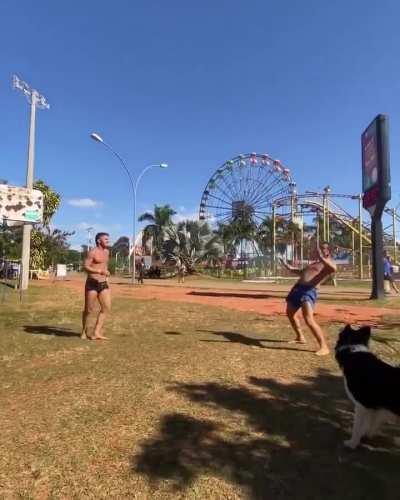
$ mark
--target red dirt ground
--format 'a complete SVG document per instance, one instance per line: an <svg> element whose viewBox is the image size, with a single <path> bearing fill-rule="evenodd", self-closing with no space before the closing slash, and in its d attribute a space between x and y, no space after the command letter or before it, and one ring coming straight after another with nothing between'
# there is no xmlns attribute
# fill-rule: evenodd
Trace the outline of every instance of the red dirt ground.
<svg viewBox="0 0 400 500"><path fill-rule="evenodd" d="M263 288L248 286L244 289L245 283L238 287L219 287L217 283L212 282L206 286L197 286L195 282L190 286L182 285L172 282L157 284L153 282L132 288L127 282L115 282L111 284L112 292L114 296L134 297L138 299L193 303L267 315L285 315L285 298L290 286L274 285L263 285ZM381 324L384 315L394 315L398 311L382 307L363 305L346 304L346 300L367 300L368 291L364 290L343 290L322 292L316 308L316 314L321 323L342 322L355 324L359 323L375 325ZM42 281L40 285L64 286L83 292L83 281L80 277L62 282L53 283ZM343 302L339 304L332 304L324 303L326 299Z"/></svg>

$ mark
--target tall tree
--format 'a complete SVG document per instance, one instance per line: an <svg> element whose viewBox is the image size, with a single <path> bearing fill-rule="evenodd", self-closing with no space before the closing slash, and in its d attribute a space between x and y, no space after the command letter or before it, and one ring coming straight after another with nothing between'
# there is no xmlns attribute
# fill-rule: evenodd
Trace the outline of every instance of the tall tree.
<svg viewBox="0 0 400 500"><path fill-rule="evenodd" d="M61 202L61 195L55 191L48 185L42 180L39 180L34 183L34 189L40 190L43 194L44 203L43 204L43 218L42 227L49 231L50 231L49 227L52 219L59 207Z"/></svg>
<svg viewBox="0 0 400 500"><path fill-rule="evenodd" d="M146 212L138 217L139 222L148 222L148 223L143 230L143 236L142 243L144 247L150 239L152 239L153 245L153 254L157 256L161 255L163 249L163 245L167 229L173 225L172 217L176 214L176 211L167 204L162 206L155 205L153 214L152 212Z"/></svg>
<svg viewBox="0 0 400 500"><path fill-rule="evenodd" d="M257 242L257 227L254 221L249 217L239 217L227 224L220 224L216 231L223 243L225 252L227 254L236 254L236 250L244 241Z"/></svg>
<svg viewBox="0 0 400 500"><path fill-rule="evenodd" d="M21 255L22 241L22 236L21 232L20 227L11 228L4 224L0 225L0 258L4 257L10 259L19 259Z"/></svg>
<svg viewBox="0 0 400 500"><path fill-rule="evenodd" d="M194 272L196 264L204 262L216 262L220 260L224 253L224 249L222 241L219 235L214 232L207 223L193 220L186 220L174 225L170 225L166 231L166 238L163 245L163 256L168 259L177 260L179 259L184 262L187 268L188 272Z"/></svg>

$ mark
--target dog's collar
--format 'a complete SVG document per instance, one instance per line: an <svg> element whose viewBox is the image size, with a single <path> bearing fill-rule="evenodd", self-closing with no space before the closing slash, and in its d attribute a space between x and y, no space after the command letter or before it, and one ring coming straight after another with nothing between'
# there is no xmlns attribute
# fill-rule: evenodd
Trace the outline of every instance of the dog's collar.
<svg viewBox="0 0 400 500"><path fill-rule="evenodd" d="M352 345L345 345L341 346L338 348L336 350L337 353L347 350L348 350L352 353L361 352L369 352L369 350L365 345L359 344L356 344Z"/></svg>

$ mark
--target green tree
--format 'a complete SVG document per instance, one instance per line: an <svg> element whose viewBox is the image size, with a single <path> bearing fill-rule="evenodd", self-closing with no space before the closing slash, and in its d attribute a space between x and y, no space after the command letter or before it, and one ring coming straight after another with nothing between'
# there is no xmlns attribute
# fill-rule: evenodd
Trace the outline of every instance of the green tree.
<svg viewBox="0 0 400 500"><path fill-rule="evenodd" d="M61 196L42 180L39 180L34 183L34 189L40 190L43 194L44 199L43 214L43 222L32 229L31 236L31 246L30 267L33 269L46 269L51 265L58 263L66 263L69 246L68 241L69 236L73 235L74 233L51 228L51 221L59 207L61 202Z"/></svg>
<svg viewBox="0 0 400 500"><path fill-rule="evenodd" d="M151 238L153 242L153 254L156 256L161 256L163 249L163 245L167 229L173 225L172 217L176 214L176 211L167 204L162 206L155 205L153 213L147 212L138 217L139 222L149 222L143 230L143 234L142 245L145 246Z"/></svg>
<svg viewBox="0 0 400 500"><path fill-rule="evenodd" d="M163 244L163 256L168 259L175 260L179 259L184 262L189 273L194 273L196 265L203 262L214 263L219 261L222 257L224 253L224 247L220 236L213 231L207 223L193 220L186 220L174 225L171 224L166 230L166 238Z"/></svg>
<svg viewBox="0 0 400 500"><path fill-rule="evenodd" d="M3 258L4 257L10 259L19 259L21 255L22 241L22 236L20 227L11 228L4 224L0 225L0 257Z"/></svg>
<svg viewBox="0 0 400 500"><path fill-rule="evenodd" d="M273 240L273 220L271 216L267 216L259 226L257 229L256 240L260 249L264 255L266 255L272 252ZM284 252L287 244L285 240L285 236L288 230L288 224L286 220L280 216L276 216L275 221L275 228L276 248L278 252Z"/></svg>
<svg viewBox="0 0 400 500"><path fill-rule="evenodd" d="M258 231L257 226L251 217L238 217L228 224L220 224L216 232L216 233L221 239L223 243L225 254L235 254L237 249L243 241L248 241L257 242L257 233Z"/></svg>
<svg viewBox="0 0 400 500"><path fill-rule="evenodd" d="M61 198L60 194L56 192L48 185L42 180L39 180L34 183L34 189L40 190L43 194L44 201L43 214L43 218L42 227L49 230L49 226L52 219L59 207L61 202Z"/></svg>

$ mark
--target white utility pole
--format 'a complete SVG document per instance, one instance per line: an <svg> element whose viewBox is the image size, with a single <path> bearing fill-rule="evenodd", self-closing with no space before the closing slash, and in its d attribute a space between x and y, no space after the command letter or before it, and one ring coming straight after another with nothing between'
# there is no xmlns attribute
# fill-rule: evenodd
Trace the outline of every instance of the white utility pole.
<svg viewBox="0 0 400 500"><path fill-rule="evenodd" d="M93 237L92 235L94 227L88 227L86 230L88 234L88 253L91 249L91 246L93 242Z"/></svg>
<svg viewBox="0 0 400 500"><path fill-rule="evenodd" d="M36 108L43 109L49 109L49 105L44 96L40 94L37 90L33 89L25 82L20 79L15 75L13 75L13 88L22 91L30 104L30 124L29 131L28 154L26 181L26 187L33 190L34 172L35 138ZM29 277L30 244L32 224L26 222L23 226L22 257L21 289L24 290L28 289Z"/></svg>

